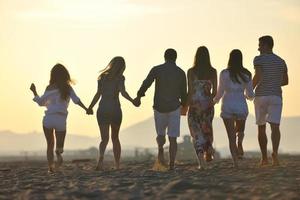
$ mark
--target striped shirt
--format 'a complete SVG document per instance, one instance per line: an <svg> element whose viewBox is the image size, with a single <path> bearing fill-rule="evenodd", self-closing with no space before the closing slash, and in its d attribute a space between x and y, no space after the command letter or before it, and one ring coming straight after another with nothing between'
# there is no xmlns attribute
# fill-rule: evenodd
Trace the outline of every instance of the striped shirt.
<svg viewBox="0 0 300 200"><path fill-rule="evenodd" d="M255 57L253 62L254 64L254 68L257 69L261 69L261 78L255 90L255 96L269 96L273 95L282 97L282 91L281 87L283 76L287 71L287 67L285 61L281 58L275 54L271 53L272 54L263 54Z"/></svg>

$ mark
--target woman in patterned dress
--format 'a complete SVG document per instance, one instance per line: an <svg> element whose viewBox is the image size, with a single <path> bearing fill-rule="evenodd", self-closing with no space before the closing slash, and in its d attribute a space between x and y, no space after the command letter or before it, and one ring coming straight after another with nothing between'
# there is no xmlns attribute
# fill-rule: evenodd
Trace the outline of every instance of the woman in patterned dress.
<svg viewBox="0 0 300 200"><path fill-rule="evenodd" d="M205 169L205 162L203 161L210 162L213 158L213 152L214 152L212 144L213 142L213 133L212 122L214 115L214 108L213 99L216 93L217 85L217 71L211 65L209 53L208 49L204 46L200 46L197 50L194 61L194 66L188 70L188 104L189 108L188 113L188 123L191 135L193 139L194 146L199 162L199 169Z"/></svg>

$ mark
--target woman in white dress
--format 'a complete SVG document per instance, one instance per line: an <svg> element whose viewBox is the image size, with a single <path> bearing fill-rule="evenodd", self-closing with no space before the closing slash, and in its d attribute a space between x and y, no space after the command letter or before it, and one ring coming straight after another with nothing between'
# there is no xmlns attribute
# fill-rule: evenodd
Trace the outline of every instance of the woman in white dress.
<svg viewBox="0 0 300 200"><path fill-rule="evenodd" d="M214 99L214 103L218 103L221 98L222 98L221 114L227 133L229 141L229 145L233 161L234 167L238 167L238 158L242 158L243 154L243 148L242 144L244 136L244 132L246 119L248 115L248 107L246 102L246 98L252 100L254 97L251 74L247 69L243 67L242 60L242 54L240 50L234 49L230 54L230 56L227 69L224 69L220 74L218 90L216 95Z"/></svg>
<svg viewBox="0 0 300 200"><path fill-rule="evenodd" d="M43 95L39 96L37 92L34 84L31 84L30 89L34 95L34 101L40 106L45 106L47 109L43 118L43 128L46 140L47 140L47 149L48 171L50 173L54 172L54 145L56 140L56 148L55 152L57 157L57 166L61 165L63 161L62 154L63 153L64 141L66 133L66 123L68 112L67 108L69 104L70 98L75 103L87 111L87 108L83 104L75 93L73 89L70 84L72 83L68 70L64 66L60 64L56 64L51 71L49 84L46 89Z"/></svg>

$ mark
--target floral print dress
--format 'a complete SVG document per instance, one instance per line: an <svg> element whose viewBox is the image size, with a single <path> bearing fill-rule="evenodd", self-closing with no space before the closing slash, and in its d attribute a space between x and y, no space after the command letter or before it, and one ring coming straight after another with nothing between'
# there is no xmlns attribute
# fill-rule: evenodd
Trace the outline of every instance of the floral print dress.
<svg viewBox="0 0 300 200"><path fill-rule="evenodd" d="M211 94L212 82L209 80L193 80L193 89L189 108L188 117L188 123L191 134L193 138L194 147L197 154L206 152L213 149L212 146L213 138L212 121L214 116L214 112L213 99Z"/></svg>

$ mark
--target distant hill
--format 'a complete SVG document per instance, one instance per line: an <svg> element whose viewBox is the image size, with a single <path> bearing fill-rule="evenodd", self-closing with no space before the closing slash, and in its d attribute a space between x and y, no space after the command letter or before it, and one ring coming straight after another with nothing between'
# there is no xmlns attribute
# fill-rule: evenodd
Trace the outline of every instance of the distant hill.
<svg viewBox="0 0 300 200"><path fill-rule="evenodd" d="M18 154L22 151L44 151L46 146L46 141L43 133L36 133L20 134L14 133L10 131L0 131L0 154ZM97 144L99 140L98 138L94 138L85 136L71 134L67 134L65 142L65 148L68 149L86 149L92 146L98 146Z"/></svg>
<svg viewBox="0 0 300 200"><path fill-rule="evenodd" d="M19 134L8 131L0 131L0 154L18 154L22 151L44 151L46 144L43 133L37 133ZM139 147L156 147L156 135L153 117L120 131L120 135L121 143L124 149ZM297 130L300 130L300 117L287 117L282 120L281 130L282 134L280 148L281 146L281 151L288 152L300 152L300 145L299 147L300 135ZM66 138L65 149L86 149L92 146L98 147L99 143L100 137L96 138L81 135L67 134ZM228 141L223 122L221 118L217 117L214 120L214 135L216 148L220 150L223 155L228 153ZM250 115L247 121L245 133L244 146L245 150L259 150L257 139L257 129L254 117ZM182 117L181 122L181 136L189 134L189 131L186 117ZM270 128L268 128L268 135L270 139ZM269 138L269 148L271 148L271 142ZM178 141L182 141L181 137Z"/></svg>

